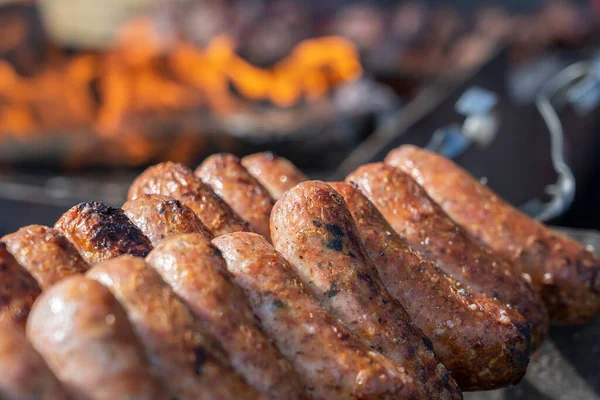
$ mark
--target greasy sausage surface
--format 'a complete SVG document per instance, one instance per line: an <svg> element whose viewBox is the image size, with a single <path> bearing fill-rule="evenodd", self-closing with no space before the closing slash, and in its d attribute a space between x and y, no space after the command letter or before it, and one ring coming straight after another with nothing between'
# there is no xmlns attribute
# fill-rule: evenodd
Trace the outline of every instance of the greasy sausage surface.
<svg viewBox="0 0 600 400"><path fill-rule="evenodd" d="M35 300L41 292L39 285L36 281L15 259L8 251L4 243L0 243L0 321L7 320L12 320L18 323L22 326L25 326L31 308Z"/></svg>
<svg viewBox="0 0 600 400"><path fill-rule="evenodd" d="M582 323L596 316L600 311L600 259L577 242L553 231L522 213L501 199L467 172L449 160L412 146L404 146L391 152L386 158L386 162L401 169L413 177L448 214L455 221L464 228L474 237L498 253L514 261L517 267L524 276L542 295L553 321L561 323Z"/></svg>
<svg viewBox="0 0 600 400"><path fill-rule="evenodd" d="M274 399L293 399L302 398L302 388L291 366L259 328L257 322L243 293L232 281L218 250L211 243L209 239L199 234L187 234L173 237L164 241L149 254L147 261L186 303L190 308L205 324L208 329L220 342L228 353L234 367L250 384Z"/></svg>
<svg viewBox="0 0 600 400"><path fill-rule="evenodd" d="M65 277L79 273L84 273L89 267L66 237L53 228L39 225L31 225L22 228L11 234L5 236L0 240L5 243L9 251L16 259L37 281L41 288L45 289Z"/></svg>
<svg viewBox="0 0 600 400"><path fill-rule="evenodd" d="M132 200L146 194L159 194L171 197L180 201L194 212L211 233L216 236L237 231L246 231L250 230L249 224L239 216L218 196L212 190L209 186L205 184L188 168L180 163L165 162L149 168L136 178L129 189L128 200Z"/></svg>
<svg viewBox="0 0 600 400"><path fill-rule="evenodd" d="M4 400L67 400L66 394L58 381L39 354L28 343L23 329L14 322L9 320L5 320L0 323L0 398Z"/></svg>
<svg viewBox="0 0 600 400"><path fill-rule="evenodd" d="M109 291L99 283L88 279L81 275L75 275L64 279L44 292L33 307L27 327L27 337L32 345L42 356L70 396L76 399L106 400L123 399L152 399L163 400L169 398L155 377L151 372L146 359L123 309Z"/></svg>
<svg viewBox="0 0 600 400"><path fill-rule="evenodd" d="M342 197L329 186L319 181L309 181L300 184L286 193L277 203L272 214L272 231L275 248L287 259L300 278L312 291L325 308L374 349L400 364L409 372L413 373L429 392L427 397L451 398L456 384L430 350L429 342L418 328L413 328L404 308L387 292L364 248L351 215ZM447 385L440 395L440 381Z"/></svg>
<svg viewBox="0 0 600 400"><path fill-rule="evenodd" d="M532 327L532 346L537 349L546 336L548 328L548 315L541 298L529 284L513 273L514 267L513 263L493 253L472 239L461 227L457 226L412 178L400 171L383 163L364 165L347 177L347 181L354 181L374 203L397 233L405 239L411 247L417 250L426 258L437 263L439 267L455 279L476 291L497 299L503 304L509 304L520 312Z"/></svg>
<svg viewBox="0 0 600 400"><path fill-rule="evenodd" d="M250 224L252 230L270 239L269 228L269 219L271 210L274 204L274 200L267 191L240 163L239 158L231 154L213 154L204 160L196 170L194 174L207 184L239 215Z"/></svg>
<svg viewBox="0 0 600 400"><path fill-rule="evenodd" d="M93 264L125 254L144 258L152 248L151 242L127 217L121 209L110 207L102 202L87 202L76 205L63 214L55 224L55 228L61 232L76 248L87 263Z"/></svg>
<svg viewBox="0 0 600 400"><path fill-rule="evenodd" d="M271 152L263 152L249 155L241 159L241 163L268 191L275 200L277 200L282 197L284 193L300 183L308 179L297 167L288 160Z"/></svg>
<svg viewBox="0 0 600 400"><path fill-rule="evenodd" d="M159 275L141 259L125 255L99 264L86 273L87 277L98 281L110 290L124 308L137 336L144 346L151 366L174 397L180 400L209 399L219 399L226 400L234 398L255 399L259 397L258 393L244 382L229 366L227 356L216 340L204 333L201 323L181 301Z"/></svg>
<svg viewBox="0 0 600 400"><path fill-rule="evenodd" d="M373 205L354 187L346 183L335 183L331 186L342 195L352 213L363 243L378 272L390 293L404 305L412 320L432 341L436 353L452 372L462 388L472 390L498 387L520 380L527 365L527 356L519 330L528 335L526 322L512 310L504 308L491 298L469 290L439 269L434 263L425 260L397 234ZM480 376L481 371L488 372Z"/></svg>
<svg viewBox="0 0 600 400"><path fill-rule="evenodd" d="M438 375L444 379L449 379L443 366L437 363L431 353L425 355L431 362L424 366L410 361L400 366L371 350L321 307L316 299L300 281L287 262L264 238L256 234L239 232L214 239L213 243L221 250L234 280L245 292L264 329L290 361L309 390L312 397L317 399L392 398L461 398L459 390L448 381L437 382L437 386L432 386L428 374Z"/></svg>
<svg viewBox="0 0 600 400"><path fill-rule="evenodd" d="M201 233L212 239L212 235L191 209L184 205L180 201L161 195L144 195L132 200L127 201L122 207L125 214L151 241L154 247L167 237L178 234L195 233Z"/></svg>

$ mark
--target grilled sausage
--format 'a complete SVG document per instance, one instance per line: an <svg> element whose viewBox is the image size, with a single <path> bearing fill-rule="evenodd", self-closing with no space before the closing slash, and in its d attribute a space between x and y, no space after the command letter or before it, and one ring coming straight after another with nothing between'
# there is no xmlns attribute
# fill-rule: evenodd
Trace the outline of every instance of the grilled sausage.
<svg viewBox="0 0 600 400"><path fill-rule="evenodd" d="M274 244L321 303L333 316L343 321L348 328L374 349L400 364L408 371L413 373L428 392L427 398L439 398L440 382L446 383L441 397L451 398L456 385L431 351L430 343L418 328L413 328L404 308L388 293L380 279L361 242L349 211L341 196L321 181L309 181L298 185L283 196L276 204L271 217Z"/></svg>
<svg viewBox="0 0 600 400"><path fill-rule="evenodd" d="M194 174L207 184L239 215L250 224L252 230L270 239L269 228L269 218L274 201L267 191L240 163L239 158L231 154L221 154L210 155L196 170Z"/></svg>
<svg viewBox="0 0 600 400"><path fill-rule="evenodd" d="M206 227L216 236L237 231L250 231L249 224L240 217L218 196L212 191L210 187L197 178L190 169L181 164L169 162L165 162L149 168L136 178L129 189L128 200L132 200L145 194L159 194L171 197L180 201L194 212Z"/></svg>
<svg viewBox="0 0 600 400"><path fill-rule="evenodd" d="M6 245L8 250L16 259L37 281L41 288L45 289L65 277L79 273L84 273L89 267L66 237L53 228L39 225L31 225L22 228L15 232L5 236L1 239Z"/></svg>
<svg viewBox="0 0 600 400"><path fill-rule="evenodd" d="M400 367L376 352L370 350L352 334L338 321L331 317L299 280L285 259L262 237L256 234L239 232L214 239L213 243L221 250L234 280L246 293L254 310L266 331L293 365L310 391L312 398L321 399L378 398L461 398L460 392L451 379L442 364L437 363L431 351L420 352L419 345L412 349L417 353ZM439 377L438 382L431 377ZM360 376L361 384L356 380Z"/></svg>
<svg viewBox="0 0 600 400"><path fill-rule="evenodd" d="M166 238L173 235L191 233L201 233L212 239L212 235L209 231L193 212L193 211L179 201L162 195L143 195L133 200L127 201L122 207L125 214L151 241L153 246L157 245Z"/></svg>
<svg viewBox="0 0 600 400"><path fill-rule="evenodd" d="M180 400L213 399L227 400L234 398L255 399L259 397L258 393L229 367L226 354L216 340L204 333L201 324L155 271L148 266L142 259L125 255L97 265L86 274L88 278L97 280L110 290L124 308L137 336L144 346L151 366L174 397Z"/></svg>
<svg viewBox="0 0 600 400"><path fill-rule="evenodd" d="M205 324L208 329L220 342L228 353L234 367L249 383L273 399L296 399L302 397L302 388L291 366L258 327L256 320L242 291L233 284L218 250L210 244L210 240L199 234L188 234L173 237L164 241L149 254L147 261Z"/></svg>
<svg viewBox="0 0 600 400"><path fill-rule="evenodd" d="M461 228L454 223L435 202L430 199L421 187L407 175L389 166L380 163L363 166L348 176L347 180L356 182L365 193L375 204L398 234L404 238L412 248L416 249L426 258L437 263L440 268L455 279L471 289L497 299L503 304L509 304L520 312L532 327L532 347L537 349L547 335L548 327L548 316L542 300L528 283L513 274L513 266L511 262L495 254L475 241Z"/></svg>
<svg viewBox="0 0 600 400"><path fill-rule="evenodd" d="M13 321L5 320L0 323L0 398L6 400L66 400L67 396L58 381L39 354L28 344L24 330Z"/></svg>
<svg viewBox="0 0 600 400"><path fill-rule="evenodd" d="M241 163L268 191L272 197L276 200L280 199L284 193L300 183L309 179L295 166L287 159L278 156L271 152L264 152L247 156L241 159Z"/></svg>
<svg viewBox="0 0 600 400"><path fill-rule="evenodd" d="M331 186L342 195L352 213L362 241L380 276L390 293L405 307L413 322L432 340L435 351L457 380L461 388L470 390L495 388L519 380L525 371L527 356L523 343L523 336L527 335L528 326L514 310L506 309L487 296L469 290L439 269L433 262L426 261L397 234L373 205L355 188L345 183L336 183ZM488 373L479 375L483 370Z"/></svg>
<svg viewBox="0 0 600 400"><path fill-rule="evenodd" d="M64 279L44 292L33 307L27 327L27 337L32 345L42 356L69 394L76 399L104 400L117 399L152 399L163 400L168 398L164 390L150 370L142 349L122 308L110 292L99 283L88 279L81 275L75 275Z"/></svg>
<svg viewBox="0 0 600 400"><path fill-rule="evenodd" d="M101 202L88 202L78 204L70 209L60 217L55 226L75 247L87 263L93 264L125 254L144 258L152 248L151 242L127 217L121 209L110 207Z"/></svg>
<svg viewBox="0 0 600 400"><path fill-rule="evenodd" d="M573 240L557 233L530 218L502 200L488 188L480 183L467 172L449 160L412 146L404 146L388 154L386 162L399 168L414 178L454 221L463 227L475 238L499 254L513 261L517 272L522 274L541 294L549 311L550 317L554 322L569 324L583 323L600 313L600 258Z"/></svg>
<svg viewBox="0 0 600 400"><path fill-rule="evenodd" d="M41 291L37 282L24 268L20 266L13 256L9 253L4 243L0 243L0 321L7 320L12 320L24 327L26 323L31 307Z"/></svg>

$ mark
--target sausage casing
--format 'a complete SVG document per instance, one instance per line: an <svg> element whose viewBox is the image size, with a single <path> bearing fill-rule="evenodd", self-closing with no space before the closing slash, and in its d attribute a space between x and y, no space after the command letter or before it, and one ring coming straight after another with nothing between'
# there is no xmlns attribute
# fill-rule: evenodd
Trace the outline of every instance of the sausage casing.
<svg viewBox="0 0 600 400"><path fill-rule="evenodd" d="M218 196L212 190L209 186L205 184L188 168L180 163L165 162L149 168L136 178L129 189L128 200L132 200L145 194L158 194L168 196L180 201L194 212L211 233L216 236L237 231L246 231L250 230L249 224L239 216Z"/></svg>
<svg viewBox="0 0 600 400"><path fill-rule="evenodd" d="M102 202L88 202L76 205L63 214L55 224L55 228L61 232L75 247L87 263L93 264L125 254L144 258L152 248L151 242L127 217L121 209L110 207Z"/></svg>
<svg viewBox="0 0 600 400"><path fill-rule="evenodd" d="M49 287L63 278L78 273L84 273L89 267L74 247L63 234L52 228L39 225L31 225L22 228L11 234L4 236L1 240L6 244L7 248L16 259L36 280L42 289Z"/></svg>
<svg viewBox="0 0 600 400"><path fill-rule="evenodd" d="M302 388L291 366L260 329L243 292L232 282L220 253L211 243L209 239L199 234L188 234L173 237L164 241L149 254L147 261L185 302L195 315L201 319L208 329L227 351L236 371L244 377L248 383L275 399L290 399L301 398Z"/></svg>
<svg viewBox="0 0 600 400"><path fill-rule="evenodd" d="M559 234L530 218L502 200L488 188L480 183L466 171L449 160L413 146L404 146L389 153L385 161L412 176L445 211L455 221L481 242L499 254L513 261L516 267L533 286L541 293L553 321L567 324L582 323L596 316L600 311L600 259L576 241Z"/></svg>
<svg viewBox="0 0 600 400"><path fill-rule="evenodd" d="M413 328L409 317L402 306L387 292L364 248L351 215L342 197L329 186L319 181L309 181L300 184L289 191L277 202L272 214L272 230L274 246L289 262L300 278L312 291L324 307L335 317L343 321L348 328L374 349L400 364L410 373L419 377L413 383L420 387L413 387L406 383L406 390L424 390L429 392L427 397L452 398L456 383L430 350L429 342L418 328ZM445 385L442 391L440 381Z"/></svg>
<svg viewBox="0 0 600 400"><path fill-rule="evenodd" d="M191 209L184 205L180 201L161 195L143 195L133 200L128 201L121 207L126 215L150 240L154 247L167 237L179 234L194 233L201 233L212 239L212 235Z"/></svg>
<svg viewBox="0 0 600 400"><path fill-rule="evenodd" d="M520 380L527 365L527 352L524 346L524 336L528 335L526 322L512 310L506 309L487 296L469 290L439 269L434 263L427 261L416 251L410 248L407 244L391 227L373 205L354 187L346 183L331 184L344 198L356 222L361 239L378 272L390 293L404 306L413 321L432 341L436 353L452 373L464 390L490 389ZM483 370L488 373L479 375Z"/></svg>
<svg viewBox="0 0 600 400"><path fill-rule="evenodd" d="M109 291L96 281L90 280L81 275L74 275L63 280L46 290L39 298L32 309L27 328L27 337L32 345L42 356L70 396L76 399L106 400L115 399L151 399L164 400L168 397L159 382L151 372L141 346L136 337L123 309Z"/></svg>
<svg viewBox="0 0 600 400"><path fill-rule="evenodd" d="M230 368L225 352L214 338L206 335L201 324L155 271L146 264L143 259L125 255L99 264L86 273L87 277L98 281L110 290L124 308L137 336L145 347L150 364L174 397L181 400L208 399L216 399L227 400L233 398L255 399L259 397L258 393Z"/></svg>
<svg viewBox="0 0 600 400"><path fill-rule="evenodd" d="M300 183L309 179L295 166L287 159L278 156L271 152L265 152L249 155L242 158L241 163L268 191L272 197L276 200L280 199L284 193Z"/></svg>

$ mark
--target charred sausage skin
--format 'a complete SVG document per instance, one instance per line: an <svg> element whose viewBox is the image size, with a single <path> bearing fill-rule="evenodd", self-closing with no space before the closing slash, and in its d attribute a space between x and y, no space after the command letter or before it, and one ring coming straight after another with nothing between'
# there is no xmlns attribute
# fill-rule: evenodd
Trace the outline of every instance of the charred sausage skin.
<svg viewBox="0 0 600 400"><path fill-rule="evenodd" d="M420 390L424 390L425 397L452 398L456 391L456 383L435 356L421 330L413 327L410 319L403 307L389 294L380 279L359 238L356 226L342 197L329 186L320 181L309 181L300 184L286 193L277 203L272 214L272 229L274 245L296 271L301 280L310 288L320 302L333 316L342 320L348 328L374 349L403 366L407 372L413 372L417 388L406 383L406 390L414 390L413 397Z"/></svg>
<svg viewBox="0 0 600 400"><path fill-rule="evenodd" d="M92 265L111 258L126 254L138 257L145 257L152 248L151 242L127 217L122 209L110 207L102 202L87 202L76 205L63 214L55 224L55 228L61 232L75 247L86 262Z"/></svg>
<svg viewBox="0 0 600 400"><path fill-rule="evenodd" d="M357 225L358 231L368 253L389 292L404 306L412 320L432 341L436 352L464 390L490 389L518 382L523 375L527 366L527 351L524 347L524 339L528 334L528 325L515 311L503 307L487 296L471 291L438 268L434 263L427 261L395 232L373 205L357 188L346 183L332 183L332 187L343 196ZM480 371L489 371L484 376L479 375Z"/></svg>
<svg viewBox="0 0 600 400"><path fill-rule="evenodd" d="M32 345L42 356L70 396L76 399L106 400L115 399L150 399L163 400L169 398L157 379L151 372L146 358L123 309L109 291L96 281L90 280L81 275L75 275L64 279L44 292L33 306L27 327L27 337Z"/></svg>
<svg viewBox="0 0 600 400"><path fill-rule="evenodd" d="M250 155L242 158L241 163L268 191L272 197L276 200L280 199L284 193L300 183L308 179L297 167L288 160L271 152L264 152Z"/></svg>
<svg viewBox="0 0 600 400"><path fill-rule="evenodd" d="M493 191L480 183L466 171L449 160L413 146L403 146L387 154L386 162L411 175L448 214L453 219L475 238L499 254L513 261L517 270L541 293L553 322L566 324L576 324L588 321L600 312L600 258L575 241L557 233L527 216L499 198Z"/></svg>
<svg viewBox="0 0 600 400"><path fill-rule="evenodd" d="M125 255L96 265L86 275L89 279L97 280L110 290L124 308L137 336L143 344L151 366L175 398L182 400L211 399L227 400L232 398L253 399L259 398L259 394L229 367L227 355L215 339L205 333L201 324L155 271L146 264L143 259Z"/></svg>
<svg viewBox="0 0 600 400"><path fill-rule="evenodd" d="M291 366L261 330L242 291L233 283L218 249L213 246L209 239L199 234L188 234L173 237L164 241L153 250L147 258L148 264L154 268L205 325L227 351L235 369L250 384L273 399L298 399L303 397L303 390Z"/></svg>
<svg viewBox="0 0 600 400"><path fill-rule="evenodd" d="M165 162L149 168L136 178L129 189L128 200L133 200L145 194L158 194L168 196L178 200L192 210L213 235L217 236L236 231L250 231L249 224L239 216L218 196L212 190L209 186L205 184L188 168L180 163Z"/></svg>
<svg viewBox="0 0 600 400"><path fill-rule="evenodd" d="M3 237L1 241L5 243L9 251L16 259L36 280L42 289L46 289L63 278L78 273L85 273L89 267L71 243L58 231L49 227L38 225L31 225L19 229L18 231Z"/></svg>
<svg viewBox="0 0 600 400"><path fill-rule="evenodd" d="M184 205L179 201L169 197L161 195L143 195L133 200L127 201L122 207L125 214L151 241L154 247L167 237L179 234L196 233L201 233L212 239L212 235L191 209Z"/></svg>

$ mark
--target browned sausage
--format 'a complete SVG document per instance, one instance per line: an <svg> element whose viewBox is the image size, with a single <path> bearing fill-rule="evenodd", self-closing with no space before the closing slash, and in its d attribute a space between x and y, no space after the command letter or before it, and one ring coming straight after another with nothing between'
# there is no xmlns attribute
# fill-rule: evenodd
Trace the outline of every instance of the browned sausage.
<svg viewBox="0 0 600 400"><path fill-rule="evenodd" d="M210 156L196 169L195 173L203 182L207 184L239 215L250 224L251 230L264 236L270 240L269 227L269 219L271 210L274 204L274 200L267 191L240 163L239 158L231 154L222 153Z"/></svg>
<svg viewBox="0 0 600 400"><path fill-rule="evenodd" d="M151 366L174 397L180 400L211 399L219 399L226 400L234 398L253 399L259 398L259 394L230 368L226 354L216 340L204 333L201 324L155 271L141 259L125 255L97 265L86 274L88 278L97 280L109 289L124 308L137 336L144 346Z"/></svg>
<svg viewBox="0 0 600 400"><path fill-rule="evenodd" d="M61 232L75 247L87 263L93 264L125 254L144 258L152 248L151 242L127 217L121 209L110 207L101 202L88 202L76 205L63 214L55 224L55 228Z"/></svg>
<svg viewBox="0 0 600 400"><path fill-rule="evenodd" d="M268 191L275 200L281 198L285 192L300 183L309 179L295 166L287 159L278 156L271 152L264 152L247 156L241 159L241 163Z"/></svg>
<svg viewBox="0 0 600 400"><path fill-rule="evenodd" d="M193 211L179 201L162 195L143 195L133 200L127 201L122 207L125 214L151 241L153 246L157 245L166 238L173 235L191 233L201 233L212 239L212 235L209 231L193 212Z"/></svg>
<svg viewBox="0 0 600 400"><path fill-rule="evenodd" d="M0 243L0 321L7 320L12 320L18 323L22 326L25 326L31 307L41 292L39 285L33 277L22 267L18 263L12 255L7 251L5 243Z"/></svg>
<svg viewBox="0 0 600 400"><path fill-rule="evenodd" d="M109 291L99 283L88 279L81 275L74 275L64 279L44 292L33 307L27 327L27 337L32 345L42 356L69 394L75 399L96 400L125 399L152 399L163 400L168 398L164 390L150 370L146 359L123 309Z"/></svg>
<svg viewBox="0 0 600 400"><path fill-rule="evenodd" d="M242 291L232 282L220 253L205 236L198 234L188 234L173 237L164 241L149 254L147 261L186 303L190 308L205 324L208 329L220 342L228 353L234 367L249 383L273 399L295 399L302 398L302 388L291 366L262 332Z"/></svg>
<svg viewBox="0 0 600 400"><path fill-rule="evenodd" d="M221 250L235 281L245 292L264 329L290 361L298 372L313 398L322 399L377 398L428 398L442 399L461 398L460 392L442 364L438 363L432 353L421 349L422 345L413 346L414 354L400 366L369 349L362 343L338 321L330 316L299 280L285 259L262 237L256 234L239 232L214 239L213 243ZM356 379L361 376L362 386Z"/></svg>
<svg viewBox="0 0 600 400"><path fill-rule="evenodd" d="M596 316L600 311L600 258L575 241L557 233L530 218L502 200L488 188L480 183L467 172L449 160L412 146L404 146L388 154L386 162L399 168L412 176L445 211L455 221L481 242L499 254L514 261L516 272L520 272L541 293L553 321L566 324L582 323Z"/></svg>
<svg viewBox="0 0 600 400"><path fill-rule="evenodd" d="M527 355L523 348L523 339L515 330L521 330L523 335L527 335L528 326L514 310L506 309L487 296L469 290L439 269L435 264L425 260L397 234L378 211L358 190L346 183L331 184L343 197L351 211L366 249L389 292L405 307L412 320L433 342L434 349L446 366L450 369L462 388L471 390L480 389L489 389L518 381L526 368ZM480 371L488 371L480 376Z"/></svg>
<svg viewBox="0 0 600 400"><path fill-rule="evenodd" d="M6 244L7 248L20 264L35 278L42 289L49 287L64 277L79 273L84 273L89 267L66 237L53 228L39 225L31 225L22 228L11 234L4 236L1 240Z"/></svg>
<svg viewBox="0 0 600 400"><path fill-rule="evenodd" d="M5 320L0 323L0 398L4 400L66 400L67 396L56 378L40 355L28 343L23 329L14 322L9 320Z"/></svg>
<svg viewBox="0 0 600 400"><path fill-rule="evenodd" d="M542 300L528 283L513 274L513 266L511 262L495 254L475 241L461 228L454 223L435 202L430 199L421 187L407 175L389 166L380 163L363 166L348 176L347 180L354 181L375 204L398 234L404 238L410 246L417 250L426 258L437 263L440 268L458 281L476 291L497 299L503 304L509 304L520 312L532 327L532 347L537 349L547 335L548 325L548 316Z"/></svg>
<svg viewBox="0 0 600 400"><path fill-rule="evenodd" d="M136 178L129 189L128 200L132 200L145 194L159 194L171 197L180 201L194 212L206 227L216 236L237 231L246 231L250 230L249 224L239 216L218 196L212 191L210 187L197 178L190 169L181 164L169 162L165 162L149 168Z"/></svg>

